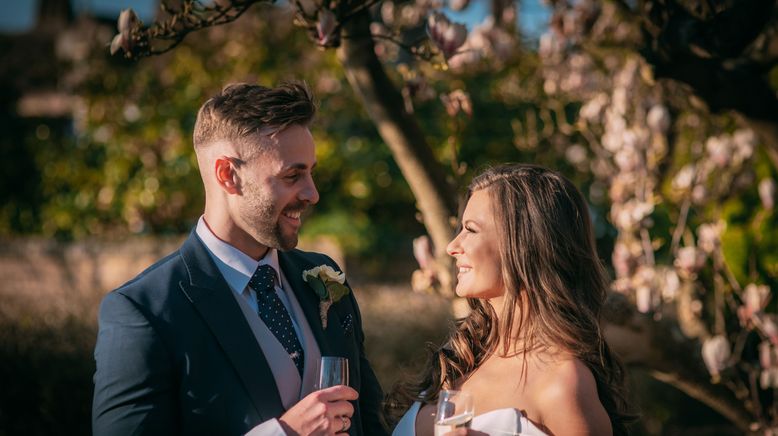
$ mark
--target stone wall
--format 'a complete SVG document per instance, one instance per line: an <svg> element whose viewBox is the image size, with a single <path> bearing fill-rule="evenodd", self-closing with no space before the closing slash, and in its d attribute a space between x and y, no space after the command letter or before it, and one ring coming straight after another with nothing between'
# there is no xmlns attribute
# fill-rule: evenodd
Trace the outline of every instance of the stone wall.
<svg viewBox="0 0 778 436"><path fill-rule="evenodd" d="M36 314L52 320L72 316L82 319L95 319L99 302L104 294L127 281L162 257L176 250L184 240L185 236L171 237L138 237L115 241L95 240L67 243L41 239L17 239L0 241L0 317L13 319ZM343 256L337 245L327 239L319 239L315 241L301 241L301 249L325 252L345 268Z"/></svg>

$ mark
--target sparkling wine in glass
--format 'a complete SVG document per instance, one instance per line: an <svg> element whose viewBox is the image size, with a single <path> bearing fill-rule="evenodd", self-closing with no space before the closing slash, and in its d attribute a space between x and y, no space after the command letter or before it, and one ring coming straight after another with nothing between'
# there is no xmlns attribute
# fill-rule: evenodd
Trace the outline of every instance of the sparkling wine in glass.
<svg viewBox="0 0 778 436"><path fill-rule="evenodd" d="M341 385L349 385L349 378L348 359L344 357L330 356L322 356L319 363L319 367L318 376L316 384L316 389L323 389L334 386Z"/></svg>
<svg viewBox="0 0 778 436"><path fill-rule="evenodd" d="M443 435L457 428L469 428L474 415L474 405L472 395L466 392L454 390L441 390L437 405L435 421L434 435L439 436Z"/></svg>

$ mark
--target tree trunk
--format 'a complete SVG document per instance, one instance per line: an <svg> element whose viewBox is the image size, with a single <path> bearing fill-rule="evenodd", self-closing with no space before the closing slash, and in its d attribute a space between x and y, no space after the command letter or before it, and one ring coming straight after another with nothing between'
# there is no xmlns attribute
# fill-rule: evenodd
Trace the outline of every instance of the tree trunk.
<svg viewBox="0 0 778 436"><path fill-rule="evenodd" d="M375 53L373 40L369 36L369 15L361 13L348 21L344 30L342 43L338 50L338 56L351 86L362 100L365 108L377 127L380 135L390 149L405 179L408 183L418 203L424 224L432 240L436 259L443 269L441 283L450 290L450 271L451 261L445 252L445 248L452 236L452 218L457 214L456 199L453 189L446 181L444 173L414 118L405 111L402 96L389 78Z"/></svg>

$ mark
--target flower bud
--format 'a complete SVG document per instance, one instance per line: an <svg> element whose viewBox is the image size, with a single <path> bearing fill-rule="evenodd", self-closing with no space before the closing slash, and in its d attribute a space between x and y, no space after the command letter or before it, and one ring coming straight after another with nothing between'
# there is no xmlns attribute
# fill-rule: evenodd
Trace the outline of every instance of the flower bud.
<svg viewBox="0 0 778 436"><path fill-rule="evenodd" d="M337 22L335 14L328 9L321 9L318 14L318 20L316 26L318 44L325 47L333 41L333 32L335 29Z"/></svg>
<svg viewBox="0 0 778 436"><path fill-rule="evenodd" d="M774 180L768 178L761 181L758 186L758 191L760 199L764 208L768 210L772 210L775 206L776 188L776 184Z"/></svg>
<svg viewBox="0 0 778 436"><path fill-rule="evenodd" d="M721 371L725 369L731 354L730 345L726 337L722 335L717 335L704 340L702 347L702 356L705 364L709 372L712 376L717 377Z"/></svg>
<svg viewBox="0 0 778 436"><path fill-rule="evenodd" d="M135 12L130 8L121 11L118 19L117 26L118 31L125 34L131 31L133 27L135 27L139 21L139 20Z"/></svg>

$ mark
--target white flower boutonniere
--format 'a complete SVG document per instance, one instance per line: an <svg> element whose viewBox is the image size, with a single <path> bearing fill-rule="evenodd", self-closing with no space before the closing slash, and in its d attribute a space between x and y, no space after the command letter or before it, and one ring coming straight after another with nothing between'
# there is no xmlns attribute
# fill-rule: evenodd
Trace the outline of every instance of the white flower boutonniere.
<svg viewBox="0 0 778 436"><path fill-rule="evenodd" d="M313 289L320 299L319 310L323 330L327 328L328 311L331 305L339 300L350 292L348 287L344 285L345 281L345 277L344 273L338 271L327 265L322 265L303 271L303 280L307 282Z"/></svg>

